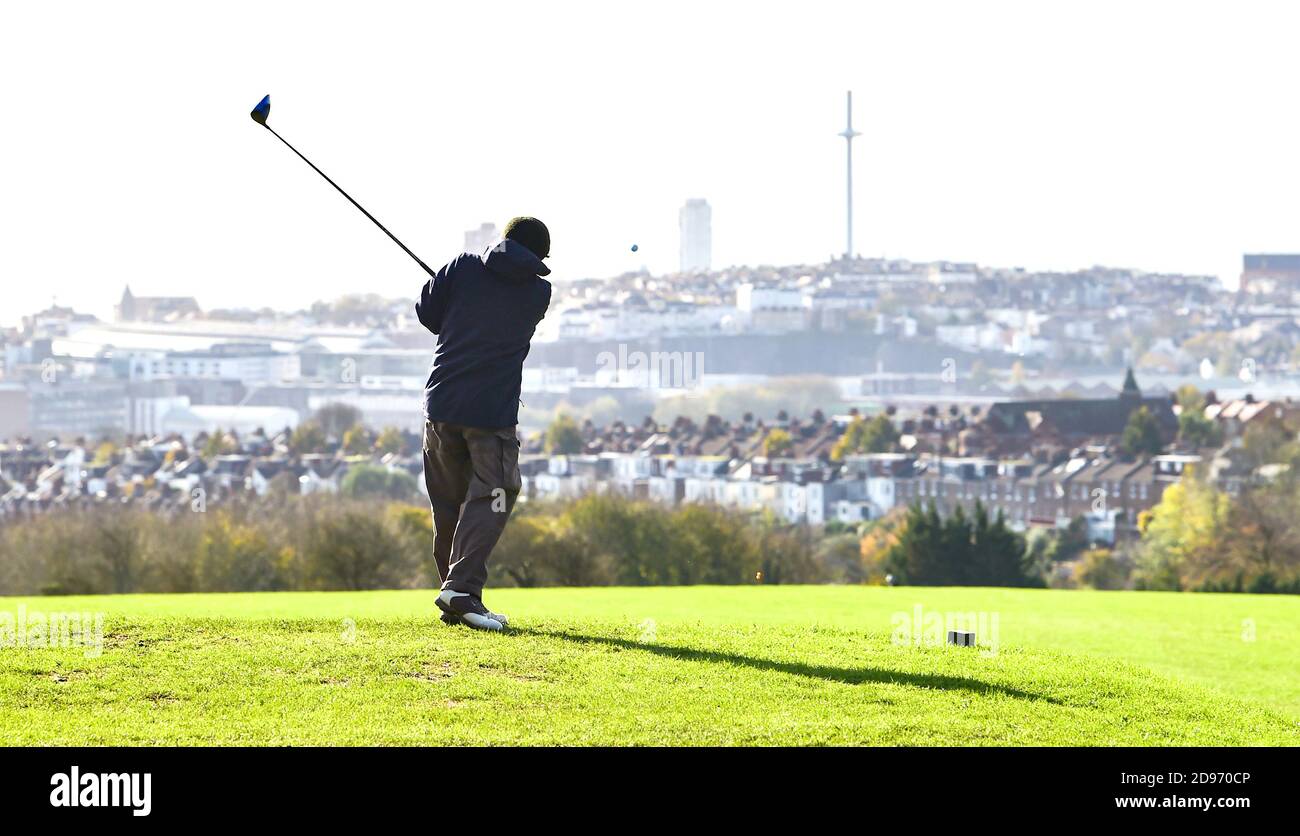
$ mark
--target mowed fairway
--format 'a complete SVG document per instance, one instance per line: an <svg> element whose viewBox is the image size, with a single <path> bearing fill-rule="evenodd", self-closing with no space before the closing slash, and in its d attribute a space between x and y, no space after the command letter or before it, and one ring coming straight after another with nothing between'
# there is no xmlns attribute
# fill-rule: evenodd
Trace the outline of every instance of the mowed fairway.
<svg viewBox="0 0 1300 836"><path fill-rule="evenodd" d="M300 593L0 599L0 611L105 613L103 653L90 659L81 648L0 647L0 744L657 744L1300 745L1300 597L1077 592L1036 590L751 586L723 587L502 590L489 593L489 606L510 614L515 627L505 634L485 634L439 624L429 591ZM898 623L910 623L918 604L923 615L980 612L997 617L997 652L892 642Z"/></svg>

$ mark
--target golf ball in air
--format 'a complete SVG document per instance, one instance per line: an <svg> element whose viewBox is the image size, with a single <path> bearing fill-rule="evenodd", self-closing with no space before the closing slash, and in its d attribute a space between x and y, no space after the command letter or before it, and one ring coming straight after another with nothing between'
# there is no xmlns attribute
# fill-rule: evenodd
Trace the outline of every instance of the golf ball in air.
<svg viewBox="0 0 1300 836"><path fill-rule="evenodd" d="M637 252L638 250L638 245L634 244L630 247L632 252Z"/></svg>

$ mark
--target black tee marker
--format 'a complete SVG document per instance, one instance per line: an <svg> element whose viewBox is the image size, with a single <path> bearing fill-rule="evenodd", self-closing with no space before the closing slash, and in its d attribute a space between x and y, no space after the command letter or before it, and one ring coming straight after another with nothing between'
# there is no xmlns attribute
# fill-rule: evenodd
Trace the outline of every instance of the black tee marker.
<svg viewBox="0 0 1300 836"><path fill-rule="evenodd" d="M269 93L257 104L250 114L253 120L267 129L329 183L391 239L422 268L430 275L434 275L434 271L426 265L405 245L373 216L330 178L268 125L267 121L270 111Z"/></svg>

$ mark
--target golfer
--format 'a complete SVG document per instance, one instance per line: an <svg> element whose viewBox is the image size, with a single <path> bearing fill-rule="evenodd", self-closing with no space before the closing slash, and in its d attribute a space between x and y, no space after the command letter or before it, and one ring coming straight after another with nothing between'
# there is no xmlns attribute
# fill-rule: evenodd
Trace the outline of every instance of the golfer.
<svg viewBox="0 0 1300 836"><path fill-rule="evenodd" d="M425 392L424 412L423 467L435 528L434 555L442 586L436 601L445 623L497 631L507 624L506 616L488 611L482 600L489 557L503 530L521 488L517 423L523 365L536 327L549 306L552 285L542 277L551 272L543 262L551 250L548 227L534 217L516 217L507 224L503 238L480 253L464 253L441 268L423 288L415 310L422 325L437 336L437 346Z"/></svg>

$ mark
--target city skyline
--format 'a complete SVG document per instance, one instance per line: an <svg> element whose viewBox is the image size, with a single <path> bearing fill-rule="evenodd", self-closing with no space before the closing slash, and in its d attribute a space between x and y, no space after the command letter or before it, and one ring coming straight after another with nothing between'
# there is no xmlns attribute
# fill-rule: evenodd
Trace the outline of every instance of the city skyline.
<svg viewBox="0 0 1300 836"><path fill-rule="evenodd" d="M440 42L446 66L476 66L473 81L426 69L427 31L481 29L484 14L467 5L433 11L399 3L362 22L326 12L310 34L289 11L235 4L207 17L180 11L185 38L166 37L177 17L76 5L78 27L57 29L38 6L14 11L0 65L16 84L8 111L25 115L1 164L10 199L0 211L6 242L0 265L9 282L0 321L7 325L52 301L106 317L125 283L142 295L193 295L205 309L238 306L296 309L353 291L409 296L422 279L374 230L247 121L247 110L264 92L276 93L281 128L429 263L441 263L460 250L466 229L526 212L544 218L554 231L556 280L676 269L676 210L689 195L707 195L714 209L713 266L820 263L844 248L844 162L839 142L844 90L854 90L862 134L855 144L855 242L860 255L1067 270L1102 264L1159 272L1205 273L1235 283L1242 253L1300 250L1292 194L1300 185L1291 150L1300 118L1279 106L1300 61L1286 43L1295 12L1283 5L1250 4L1227 20L1203 3L1052 7L1007 3L971 9L953 3L896 9L812 4L794 20L760 4L740 22L725 7L687 10L671 4L653 16L595 6L542 11L508 3L492 15L500 54L521 56L489 67L470 60L476 45ZM703 54L738 71L706 84L677 54ZM335 45L345 39L365 70L333 63ZM89 76L66 59L75 52L104 70ZM527 64L530 84L510 83ZM244 35L256 18L260 37Z"/></svg>

